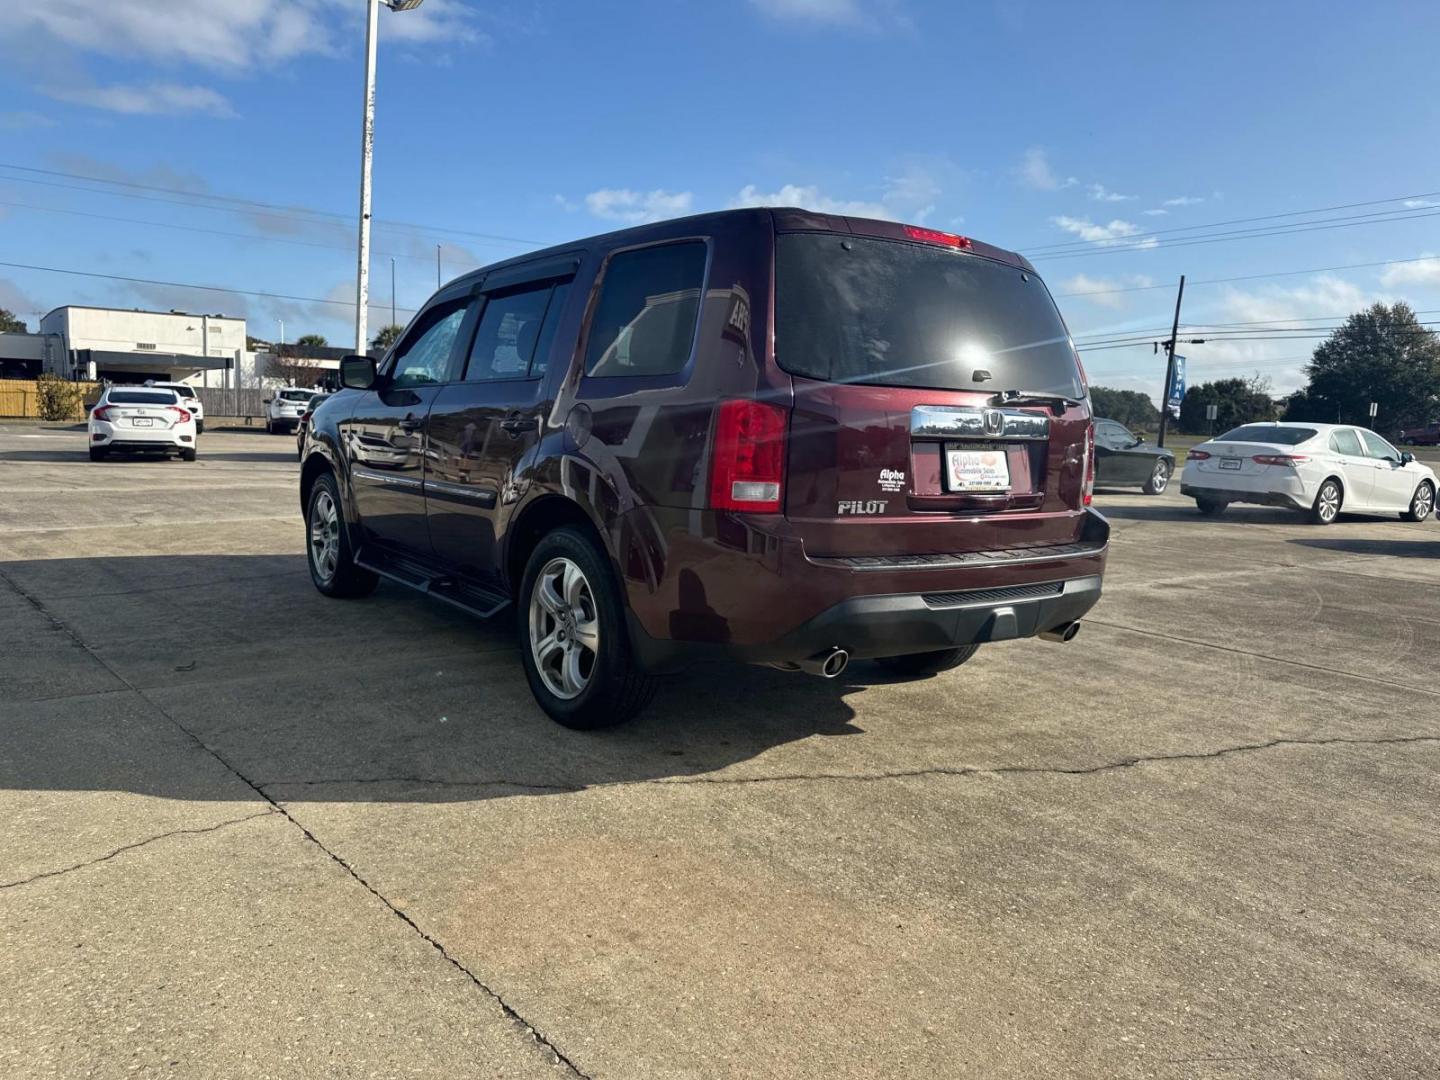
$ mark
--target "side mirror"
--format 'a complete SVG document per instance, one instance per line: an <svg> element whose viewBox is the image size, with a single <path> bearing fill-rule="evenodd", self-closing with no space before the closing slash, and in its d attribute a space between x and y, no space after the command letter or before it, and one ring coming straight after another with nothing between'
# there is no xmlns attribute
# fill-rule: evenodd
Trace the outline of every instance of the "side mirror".
<svg viewBox="0 0 1440 1080"><path fill-rule="evenodd" d="M267 397L263 399L262 403L267 405L273 402L273 398Z"/></svg>
<svg viewBox="0 0 1440 1080"><path fill-rule="evenodd" d="M349 355L340 360L339 379L341 387L355 389L370 389L376 381L376 362L368 356Z"/></svg>
<svg viewBox="0 0 1440 1080"><path fill-rule="evenodd" d="M1402 452L1399 459L1402 467L1414 462L1416 459L1414 454L1409 452Z"/></svg>

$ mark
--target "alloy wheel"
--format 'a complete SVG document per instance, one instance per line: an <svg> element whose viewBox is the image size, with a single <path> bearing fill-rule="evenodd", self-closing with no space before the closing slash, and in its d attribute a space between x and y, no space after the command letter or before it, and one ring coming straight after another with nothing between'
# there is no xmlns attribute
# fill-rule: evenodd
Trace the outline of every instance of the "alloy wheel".
<svg viewBox="0 0 1440 1080"><path fill-rule="evenodd" d="M321 487L312 503L309 524L309 545L311 561L317 575L322 581L329 582L334 576L338 565L339 553L339 517L337 508L329 491Z"/></svg>
<svg viewBox="0 0 1440 1080"><path fill-rule="evenodd" d="M1421 484L1414 497L1411 510L1416 520L1424 521L1430 516L1434 509L1435 494L1429 484Z"/></svg>
<svg viewBox="0 0 1440 1080"><path fill-rule="evenodd" d="M529 604L529 639L535 666L547 689L561 699L570 700L579 696L589 684L595 671L600 643L600 631L597 605L589 582L581 568L569 558L558 557L549 561L535 578Z"/></svg>
<svg viewBox="0 0 1440 1080"><path fill-rule="evenodd" d="M1156 463L1153 474L1152 485L1156 494L1162 494L1166 489L1170 473L1169 467L1165 461L1161 460Z"/></svg>
<svg viewBox="0 0 1440 1080"><path fill-rule="evenodd" d="M1332 522L1337 517L1340 503L1340 493L1335 484L1326 482L1322 487L1319 493L1319 506L1318 510L1320 519L1327 523Z"/></svg>

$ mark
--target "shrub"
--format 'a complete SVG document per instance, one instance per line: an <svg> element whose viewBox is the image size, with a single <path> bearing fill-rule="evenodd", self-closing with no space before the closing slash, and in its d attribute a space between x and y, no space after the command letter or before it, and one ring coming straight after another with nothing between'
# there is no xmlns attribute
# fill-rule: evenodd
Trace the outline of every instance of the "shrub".
<svg viewBox="0 0 1440 1080"><path fill-rule="evenodd" d="M83 416L83 405L84 389L81 385L65 380L54 374L47 372L40 375L37 380L37 400L40 419L52 421L78 419Z"/></svg>

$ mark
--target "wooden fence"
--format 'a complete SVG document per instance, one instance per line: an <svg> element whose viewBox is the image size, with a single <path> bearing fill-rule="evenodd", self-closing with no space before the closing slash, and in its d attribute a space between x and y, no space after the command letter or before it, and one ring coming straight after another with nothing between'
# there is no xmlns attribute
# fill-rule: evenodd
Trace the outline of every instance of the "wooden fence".
<svg viewBox="0 0 1440 1080"><path fill-rule="evenodd" d="M38 384L33 380L21 380L5 379L0 381L0 417L39 419ZM88 382L72 384L83 388L83 402L88 405L99 397L99 384ZM71 418L76 420L85 418L83 411Z"/></svg>

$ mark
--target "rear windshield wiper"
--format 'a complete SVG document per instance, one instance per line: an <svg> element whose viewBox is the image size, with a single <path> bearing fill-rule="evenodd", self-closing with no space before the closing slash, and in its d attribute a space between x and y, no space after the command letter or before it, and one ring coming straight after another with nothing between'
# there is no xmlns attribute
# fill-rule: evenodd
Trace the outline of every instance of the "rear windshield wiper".
<svg viewBox="0 0 1440 1080"><path fill-rule="evenodd" d="M1083 404L1080 400L1057 394L1035 391L1014 389L1001 391L995 394L994 399L998 404L1047 405L1054 407L1058 411L1062 411L1066 408Z"/></svg>

